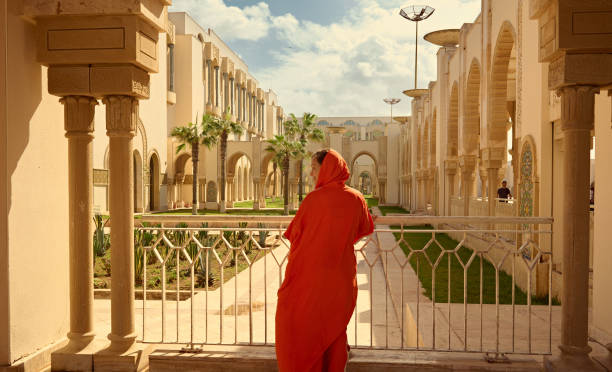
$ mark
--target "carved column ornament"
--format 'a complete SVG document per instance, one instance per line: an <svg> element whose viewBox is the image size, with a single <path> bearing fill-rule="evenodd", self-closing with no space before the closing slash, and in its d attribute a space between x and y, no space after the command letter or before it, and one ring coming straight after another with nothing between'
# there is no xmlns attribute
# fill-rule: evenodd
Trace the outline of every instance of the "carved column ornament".
<svg viewBox="0 0 612 372"><path fill-rule="evenodd" d="M594 111L595 93L599 92L599 88L591 86L583 86L575 85L561 88L557 90L557 94L561 99L561 124L562 130L592 130L594 126Z"/></svg>
<svg viewBox="0 0 612 372"><path fill-rule="evenodd" d="M138 121L138 110L139 106L138 101L135 97L129 96L114 95L104 97L103 102L106 106L106 121L107 135L111 137L117 136L120 137L134 137L136 133L136 129Z"/></svg>
<svg viewBox="0 0 612 372"><path fill-rule="evenodd" d="M93 137L95 106L99 104L95 98L86 96L67 96L60 99L60 101L64 106L64 126L66 133L66 137L77 135L83 135Z"/></svg>

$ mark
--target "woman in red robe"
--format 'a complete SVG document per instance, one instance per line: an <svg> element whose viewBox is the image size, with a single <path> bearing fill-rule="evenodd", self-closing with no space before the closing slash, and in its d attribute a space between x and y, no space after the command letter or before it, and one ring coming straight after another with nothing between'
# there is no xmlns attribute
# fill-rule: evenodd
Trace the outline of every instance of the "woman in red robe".
<svg viewBox="0 0 612 372"><path fill-rule="evenodd" d="M312 176L316 182L316 189L307 195L284 235L292 243L284 280L279 290L276 317L276 352L280 372L315 371L344 371L348 355L346 329L355 307L357 295L356 270L356 260L353 246L361 238L373 232L374 224L365 200L361 193L345 185L350 175L347 165L341 155L332 150L316 152L312 159Z"/></svg>

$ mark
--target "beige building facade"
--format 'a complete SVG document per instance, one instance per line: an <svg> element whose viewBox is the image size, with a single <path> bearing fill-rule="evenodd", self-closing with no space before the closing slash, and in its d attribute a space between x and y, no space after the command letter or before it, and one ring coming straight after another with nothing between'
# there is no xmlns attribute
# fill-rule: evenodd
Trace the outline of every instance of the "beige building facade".
<svg viewBox="0 0 612 372"><path fill-rule="evenodd" d="M127 288L113 297L113 330L105 363L128 366L138 361L120 356L134 348L133 326L133 280L129 274L133 249L133 214L188 206L191 202L190 153L176 153L177 143L170 135L173 128L201 118L204 112L219 116L229 107L232 119L242 124L246 133L231 139L228 152L228 189L237 200L254 199L261 171L263 140L281 132L284 114L275 91L263 89L249 72L248 67L211 29L204 29L185 13L168 13L169 0L102 3L91 1L23 1L1 1L1 100L3 117L0 128L1 189L0 210L2 288L0 292L0 365L37 370L48 363L54 351L54 369L81 369L78 363L91 363L91 350L102 348L93 343L93 295L91 263L92 214L109 214L119 228L113 228L113 269L119 282L123 265ZM200 201L218 209L219 161L216 148L209 150L202 146L200 166ZM84 360L63 357L80 349L90 356ZM242 191L233 190L231 179L240 175ZM27 216L36 216L34 232Z"/></svg>
<svg viewBox="0 0 612 372"><path fill-rule="evenodd" d="M425 36L426 40L440 45L437 55L437 80L429 83L427 89L413 89L403 92L412 98L412 119L407 122L401 147L409 149L401 164L402 194L400 205L410 210L440 216L549 216L554 218L552 239L539 242L553 252L553 262L542 262L532 281L535 290L548 286L547 265L552 265L552 294L563 300L566 326L581 329L563 335L562 351L575 350L577 354L586 355L587 301L593 313L590 335L605 345L612 341L612 324L610 296L606 285L612 278L606 268L612 262L606 236L607 213L612 206L608 203L606 185L610 182L607 158L611 113L610 84L612 80L612 41L608 27L612 6L609 2L587 1L490 1L483 1L482 13L471 23L463 24L460 29L438 31ZM497 192L502 180L508 180L514 199L508 202L497 200ZM603 189L596 189L594 210L589 211L589 186L592 181ZM518 285L527 287L527 278L519 279ZM547 366L560 366L555 361Z"/></svg>

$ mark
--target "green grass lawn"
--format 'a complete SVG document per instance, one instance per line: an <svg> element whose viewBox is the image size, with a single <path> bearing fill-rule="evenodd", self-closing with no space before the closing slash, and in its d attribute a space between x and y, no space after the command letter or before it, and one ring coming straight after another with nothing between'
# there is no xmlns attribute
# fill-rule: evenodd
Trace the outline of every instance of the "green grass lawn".
<svg viewBox="0 0 612 372"><path fill-rule="evenodd" d="M455 253L450 255L450 273L448 269L449 254L444 254L435 271L436 292L435 297L436 302L448 303L448 282L450 274L450 303L464 303L464 270ZM419 252L414 254L410 259L410 264L416 273L418 261L418 276L427 297L432 300L432 267L442 251L438 245L432 243L423 253ZM480 303L480 280L481 276L480 265L480 257L476 256L467 270L467 303ZM482 279L483 284L482 293L482 301L486 304L495 304L495 270L493 265L484 258L482 265ZM512 280L511 276L500 270L499 275L499 298L500 304L512 304ZM432 237L432 233L404 233L404 241L408 243L413 250L422 249ZM454 249L459 243L446 235L448 234L436 234L436 239L445 250ZM464 264L468 262L473 252L470 248L463 246L458 250L458 255ZM527 295L515 284L515 304L527 304ZM548 297L539 297L532 296L532 304L538 304L543 305L548 304ZM407 256L410 251L407 245L402 241L401 247ZM417 226L404 229L432 229L432 226ZM396 240L400 240L401 233L394 233ZM558 300L553 297L553 304L558 305ZM425 256L426 255L432 263L431 265ZM394 225L393 229L400 229Z"/></svg>
<svg viewBox="0 0 612 372"><path fill-rule="evenodd" d="M367 202L369 208L375 207L378 206L378 198L375 198L371 195L364 195L365 198Z"/></svg>
<svg viewBox="0 0 612 372"><path fill-rule="evenodd" d="M282 198L266 198L266 208L284 208L284 199ZM253 200L248 200L250 201L246 201L234 202L234 207L237 208L253 208Z"/></svg>
<svg viewBox="0 0 612 372"><path fill-rule="evenodd" d="M410 212L399 206L380 206L378 207L382 214L384 216L390 213L401 214L409 214Z"/></svg>
<svg viewBox="0 0 612 372"><path fill-rule="evenodd" d="M230 215L268 215L279 216L283 215L283 210L254 210L226 210L225 214ZM155 215L191 215L191 209L179 209L165 212L155 213ZM223 214L216 210L208 210L200 209L198 211L198 215L216 215ZM295 215L296 211L289 211L290 215Z"/></svg>

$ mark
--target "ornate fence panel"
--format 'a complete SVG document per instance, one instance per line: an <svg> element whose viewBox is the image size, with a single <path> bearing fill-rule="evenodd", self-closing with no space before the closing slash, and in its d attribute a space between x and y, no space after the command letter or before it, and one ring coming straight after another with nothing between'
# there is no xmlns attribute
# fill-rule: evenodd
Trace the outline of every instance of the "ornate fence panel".
<svg viewBox="0 0 612 372"><path fill-rule="evenodd" d="M559 307L551 296L551 272L552 253L538 245L539 236L550 233L550 218L484 217L438 217L395 216L377 218L375 232L354 245L357 262L358 301L347 331L350 345L356 348L486 352L502 358L504 353L549 354L558 332L553 329L553 318L559 315ZM277 290L282 282L290 245L282 236L291 217L242 216L145 216L135 221L138 334L142 342L186 344L189 350L210 344L272 345L274 341L274 322ZM501 236L506 233L521 235L521 244L510 244ZM514 230L495 230L495 226L514 226Z"/></svg>

